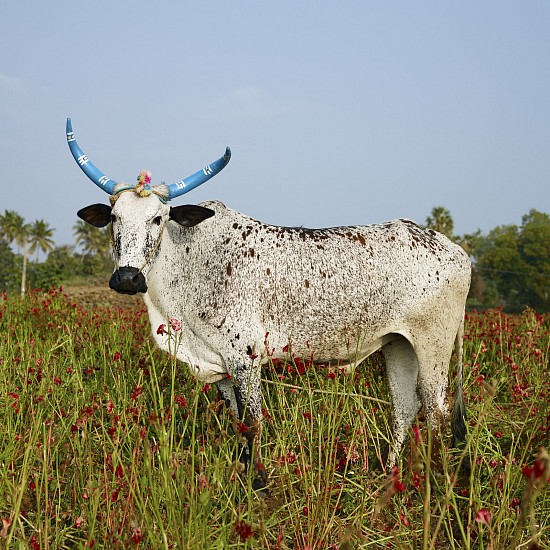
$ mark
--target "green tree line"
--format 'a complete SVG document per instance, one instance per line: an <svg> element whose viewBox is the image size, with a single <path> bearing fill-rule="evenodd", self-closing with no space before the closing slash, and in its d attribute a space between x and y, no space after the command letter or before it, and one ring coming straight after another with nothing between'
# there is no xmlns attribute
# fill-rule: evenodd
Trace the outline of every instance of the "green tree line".
<svg viewBox="0 0 550 550"><path fill-rule="evenodd" d="M512 224L497 226L485 235L479 230L473 233L460 236L454 234L454 224L450 212L443 207L435 207L426 220L426 226L443 233L463 247L471 257L473 266L471 286L468 303L471 308L502 306L508 311L514 312L529 307L541 312L550 311L550 215L533 209L522 217L522 222L520 226Z"/></svg>
<svg viewBox="0 0 550 550"><path fill-rule="evenodd" d="M541 312L550 311L550 215L533 209L523 216L521 225L501 225L484 234L479 230L473 233L460 236L454 234L454 222L449 210L438 205L425 220L425 225L442 233L462 246L471 257L473 266L472 283L469 298L469 307L481 308L502 306L509 311L518 311L530 307ZM24 293L27 288L47 289L53 286L87 283L95 279L105 280L112 270L108 229L98 229L78 219L73 228L75 245L56 246L53 237L54 230L43 220L37 220L29 224L16 212L7 210L0 217L0 292ZM39 261L40 252L45 256L45 261Z"/></svg>
<svg viewBox="0 0 550 550"><path fill-rule="evenodd" d="M73 227L75 245L56 246L53 237L54 231L45 220L37 220L29 224L16 212L7 210L0 217L0 292L14 293L19 291L23 296L28 288L34 288L46 290L53 286L68 284L89 283L91 279L104 279L112 269L112 263L110 255L110 242L108 230L94 227L81 220L77 221ZM44 261L39 261L40 252L47 256Z"/></svg>

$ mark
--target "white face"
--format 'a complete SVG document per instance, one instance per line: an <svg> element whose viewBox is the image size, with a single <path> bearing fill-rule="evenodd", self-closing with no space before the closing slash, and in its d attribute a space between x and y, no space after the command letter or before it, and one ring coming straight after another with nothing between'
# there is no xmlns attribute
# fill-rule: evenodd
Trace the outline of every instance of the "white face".
<svg viewBox="0 0 550 550"><path fill-rule="evenodd" d="M164 225L169 221L170 207L160 201L158 197L153 194L147 197L140 197L132 192L122 192L112 209L111 219L112 225L114 252L118 267L132 267L142 271L145 276L149 270L158 250L158 243Z"/></svg>

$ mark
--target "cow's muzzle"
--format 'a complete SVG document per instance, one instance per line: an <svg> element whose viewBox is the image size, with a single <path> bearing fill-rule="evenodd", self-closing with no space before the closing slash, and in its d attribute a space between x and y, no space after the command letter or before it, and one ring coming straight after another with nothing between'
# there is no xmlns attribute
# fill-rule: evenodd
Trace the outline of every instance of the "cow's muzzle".
<svg viewBox="0 0 550 550"><path fill-rule="evenodd" d="M141 271L134 267L119 267L113 274L110 279L109 284L110 288L122 294L129 294L133 295L139 292L143 293L147 292L147 286L145 278Z"/></svg>

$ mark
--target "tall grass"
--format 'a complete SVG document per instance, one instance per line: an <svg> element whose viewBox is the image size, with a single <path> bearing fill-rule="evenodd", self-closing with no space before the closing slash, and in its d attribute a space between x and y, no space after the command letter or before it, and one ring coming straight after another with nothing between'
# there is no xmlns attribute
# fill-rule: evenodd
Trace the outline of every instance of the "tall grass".
<svg viewBox="0 0 550 550"><path fill-rule="evenodd" d="M547 457L539 448L549 446L550 430L549 319L529 310L515 317L497 310L468 315L465 339L465 389L469 419L467 446L460 453L443 447L439 465L431 469L428 450L432 439L420 413L398 467L388 479L379 466L391 435L391 414L382 358L376 355L350 375L313 367L293 360L268 365L263 377L265 420L262 455L271 482L266 493L254 493L251 480L238 464L239 425L218 399L215 388L197 383L175 360L152 345L146 312L141 310L83 309L56 290L47 294L32 294L24 300L0 298L0 547L43 549L82 548L270 548L277 549L348 548L548 548L550 521ZM471 475L464 474L460 462L471 464Z"/></svg>

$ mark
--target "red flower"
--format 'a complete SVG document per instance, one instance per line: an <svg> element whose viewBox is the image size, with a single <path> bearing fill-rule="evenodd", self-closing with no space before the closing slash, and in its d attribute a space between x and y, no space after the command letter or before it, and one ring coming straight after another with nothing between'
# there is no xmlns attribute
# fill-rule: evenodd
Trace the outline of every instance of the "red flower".
<svg viewBox="0 0 550 550"><path fill-rule="evenodd" d="M420 436L420 432L418 426L416 425L413 426L414 442L417 447L419 445L421 440Z"/></svg>
<svg viewBox="0 0 550 550"><path fill-rule="evenodd" d="M135 527L131 535L131 540L136 544L138 544L143 538L142 529L139 527Z"/></svg>
<svg viewBox="0 0 550 550"><path fill-rule="evenodd" d="M244 423L242 422L238 422L237 425L237 429L239 433L245 433L249 431L249 427Z"/></svg>
<svg viewBox="0 0 550 550"><path fill-rule="evenodd" d="M187 402L185 398L181 395L176 395L174 398L174 400L177 404L183 408L184 408L187 406Z"/></svg>
<svg viewBox="0 0 550 550"><path fill-rule="evenodd" d="M233 527L236 533L239 535L241 542L245 542L249 538L253 537L254 533L250 525L243 521L236 521Z"/></svg>
<svg viewBox="0 0 550 550"><path fill-rule="evenodd" d="M405 485L400 481L399 476L399 471L397 467L398 466L394 466L392 473L393 488L394 492L404 492L405 490Z"/></svg>
<svg viewBox="0 0 550 550"><path fill-rule="evenodd" d="M113 358L115 361L120 359L121 355L118 351L116 353L115 351Z"/></svg>
<svg viewBox="0 0 550 550"><path fill-rule="evenodd" d="M143 388L140 386L136 386L133 391L131 395L132 400L136 400L142 393L143 392Z"/></svg>
<svg viewBox="0 0 550 550"><path fill-rule="evenodd" d="M306 365L302 362L299 359L295 358L295 361L298 374L303 375L305 374L306 370Z"/></svg>
<svg viewBox="0 0 550 550"><path fill-rule="evenodd" d="M181 329L181 322L175 318L172 318L169 320L171 329L175 332L179 332Z"/></svg>
<svg viewBox="0 0 550 550"><path fill-rule="evenodd" d="M414 487L419 488L421 485L422 480L426 479L425 478L425 475L420 476L416 470L415 472L414 470L412 483Z"/></svg>
<svg viewBox="0 0 550 550"><path fill-rule="evenodd" d="M533 472L534 476L537 480L541 478L542 478L545 472L546 466L543 461L543 460L538 459L534 461Z"/></svg>
<svg viewBox="0 0 550 550"><path fill-rule="evenodd" d="M4 538L5 537L7 536L7 531L10 525L11 525L11 521L10 520L6 518L2 518L2 528L0 531L0 537Z"/></svg>
<svg viewBox="0 0 550 550"><path fill-rule="evenodd" d="M207 392L211 389L211 385L207 383L208 384L205 384L201 390L202 393L206 393Z"/></svg>
<svg viewBox="0 0 550 550"><path fill-rule="evenodd" d="M84 518L81 516L77 516L79 517L75 518L75 525L77 528L81 528L84 526L85 522Z"/></svg>
<svg viewBox="0 0 550 550"><path fill-rule="evenodd" d="M491 513L487 510L483 508L476 513L475 520L476 521L482 524L489 526L491 522Z"/></svg>
<svg viewBox="0 0 550 550"><path fill-rule="evenodd" d="M166 324L161 324L157 329L157 335L161 335L168 334Z"/></svg>
<svg viewBox="0 0 550 550"><path fill-rule="evenodd" d="M289 451L286 456L286 462L290 464L294 463L296 460L296 456L294 452L293 451Z"/></svg>
<svg viewBox="0 0 550 550"><path fill-rule="evenodd" d="M394 488L396 492L403 492L405 491L405 487L404 483L397 479L395 479L394 482Z"/></svg>

